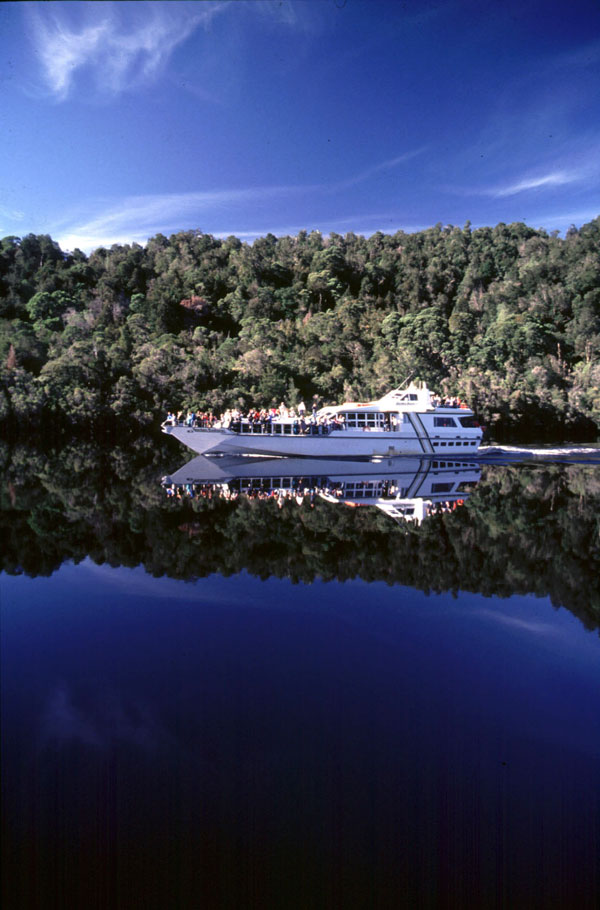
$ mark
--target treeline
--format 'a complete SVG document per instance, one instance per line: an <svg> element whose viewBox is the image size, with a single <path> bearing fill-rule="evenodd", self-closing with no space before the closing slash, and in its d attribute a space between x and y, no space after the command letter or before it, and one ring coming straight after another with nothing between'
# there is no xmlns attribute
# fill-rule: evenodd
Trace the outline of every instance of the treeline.
<svg viewBox="0 0 600 910"><path fill-rule="evenodd" d="M422 525L398 524L371 506L354 509L320 500L299 506L292 499L279 508L274 500L247 499L175 500L167 496L158 479L172 468L164 451L144 439L135 446L103 448L83 443L49 454L23 447L0 449L4 464L0 489L0 532L3 542L0 571L48 576L66 560L80 561L88 556L97 563L133 567L142 564L150 574L191 580L215 573L228 575L245 570L261 578L273 576L309 583L317 578L342 581L354 578L404 585L431 592L466 590L491 595L533 594L550 597L555 606L564 605L590 629L600 627L600 479L597 465L523 465L484 467L482 479L462 509L426 518Z"/></svg>
<svg viewBox="0 0 600 910"><path fill-rule="evenodd" d="M135 244L95 250L89 257L78 251L64 253L49 236L5 237L0 244L0 421L13 426L72 427L120 423L139 428L157 426L168 408L220 411L228 406L313 400L370 399L403 382L408 376L425 381L435 390L467 399L496 439L594 438L600 426L600 222L599 218L561 238L519 223L479 229L437 226L417 233L375 234L368 239L354 234L323 236L317 231L278 238L270 234L249 245L232 236L224 240L196 231L152 238L145 247Z"/></svg>

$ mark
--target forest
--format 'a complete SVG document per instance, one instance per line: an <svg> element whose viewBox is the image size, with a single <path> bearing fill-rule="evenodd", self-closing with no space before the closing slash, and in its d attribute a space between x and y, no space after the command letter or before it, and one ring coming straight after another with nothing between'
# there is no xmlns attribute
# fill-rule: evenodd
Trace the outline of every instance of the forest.
<svg viewBox="0 0 600 910"><path fill-rule="evenodd" d="M596 440L600 426L600 217L562 237L518 223L476 228L438 225L416 233L323 235L315 231L280 237L268 234L249 245L232 236L222 239L197 231L155 236L144 245L116 245L90 253L63 251L49 235L8 236L0 242L0 419L5 435L36 431L141 434L158 428L168 409L211 410L316 400L320 403L376 398L410 378L426 381L433 390L466 399L495 441Z"/></svg>
<svg viewBox="0 0 600 910"><path fill-rule="evenodd" d="M167 496L158 479L174 467L170 442L145 438L128 445L101 446L82 439L48 451L19 444L0 444L0 532L3 542L0 570L9 574L50 575L69 559L77 563L89 556L97 564L134 567L142 564L149 574L191 580L215 573L230 575L245 571L264 579L273 575L301 583L359 578L434 592L463 590L504 597L532 593L569 609L589 630L600 628L600 482L597 465L528 464L482 467L482 477L462 509L427 518L421 525L397 523L373 507L351 509L319 499L299 505L291 499L280 509L274 499L197 499L180 501Z"/></svg>

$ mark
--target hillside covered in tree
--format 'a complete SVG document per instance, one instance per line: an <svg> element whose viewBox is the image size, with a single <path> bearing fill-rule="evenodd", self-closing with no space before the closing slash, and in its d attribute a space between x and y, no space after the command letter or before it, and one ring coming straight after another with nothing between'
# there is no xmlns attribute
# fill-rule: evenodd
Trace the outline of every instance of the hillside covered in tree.
<svg viewBox="0 0 600 910"><path fill-rule="evenodd" d="M413 234L323 236L316 231L277 238L270 234L249 245L232 236L224 240L196 231L152 238L145 247L135 244L95 250L89 257L78 250L66 253L48 236L5 237L0 244L0 419L6 427L45 425L72 427L126 422L138 429L158 426L167 409L214 409L317 398L323 403L341 399L370 399L413 377L440 391L466 398L496 439L594 439L600 427L600 217L561 238L519 223L476 229L438 226Z"/></svg>

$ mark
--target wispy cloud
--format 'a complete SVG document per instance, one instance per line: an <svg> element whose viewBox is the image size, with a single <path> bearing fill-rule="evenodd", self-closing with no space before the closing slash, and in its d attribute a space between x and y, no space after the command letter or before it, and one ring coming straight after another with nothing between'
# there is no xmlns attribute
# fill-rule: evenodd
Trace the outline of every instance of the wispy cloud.
<svg viewBox="0 0 600 910"><path fill-rule="evenodd" d="M384 172L393 170L399 166L410 161L424 152L425 148L419 148L404 153L400 155L372 166L349 178L332 185L331 189L336 190L345 189L358 184L364 182L377 175Z"/></svg>
<svg viewBox="0 0 600 910"><path fill-rule="evenodd" d="M211 576L194 583L165 576L158 578L151 575L141 566L131 569L121 567L117 570L106 564L96 564L89 557L77 567L79 572L86 572L92 584L99 580L103 587L108 587L147 601L151 599L164 599L171 603L184 602L196 607L226 604L236 606L247 602L237 597L232 583L217 576Z"/></svg>
<svg viewBox="0 0 600 910"><path fill-rule="evenodd" d="M487 191L488 194L498 198L503 197L510 196L529 191L545 188L552 188L577 182L582 179L582 175L575 171L558 171L541 175L528 177L506 185Z"/></svg>
<svg viewBox="0 0 600 910"><path fill-rule="evenodd" d="M174 2L167 5L143 2L132 4L95 3L79 4L44 4L31 10L33 36L47 88L59 102L69 97L76 76L84 69L91 73L95 89L103 94L115 94L153 82L163 70L173 51L201 25L206 25L229 4L216 2L193 4ZM84 21L74 21L83 15Z"/></svg>
<svg viewBox="0 0 600 910"><path fill-rule="evenodd" d="M488 609L480 609L477 615L491 619L500 624L535 634L547 636L556 634L556 627L550 623L526 618L512 616L499 611Z"/></svg>
<svg viewBox="0 0 600 910"><path fill-rule="evenodd" d="M139 702L125 701L116 693L105 692L102 699L96 699L85 709L76 704L72 693L64 684L60 684L50 693L41 722L41 741L43 745L51 742L63 745L74 742L103 750L108 748L117 741L129 743L144 751L152 752L172 738L158 721L149 706Z"/></svg>
<svg viewBox="0 0 600 910"><path fill-rule="evenodd" d="M288 26L296 27L304 21L300 15L301 8L291 0L254 0L253 7L261 16L281 22Z"/></svg>
<svg viewBox="0 0 600 910"><path fill-rule="evenodd" d="M224 238L233 235L242 240L253 241L269 232L278 237L287 236L294 236L303 230L311 231L315 230L325 235L351 232L357 235L370 236L378 231L391 234L401 231L408 233L414 233L425 229L431 225L424 223L416 224L402 221L398 216L387 213L358 213L346 217L332 220L318 218L309 224L305 221L292 224L282 224L259 228L242 230L233 229L213 231L215 237Z"/></svg>
<svg viewBox="0 0 600 910"><path fill-rule="evenodd" d="M0 216L10 221L17 222L21 222L25 217L25 213L19 210L11 209L5 206L0 205Z"/></svg>
<svg viewBox="0 0 600 910"><path fill-rule="evenodd" d="M600 40L595 40L564 52L560 53L551 60L550 64L558 69L567 69L571 71L574 67L583 69L596 64L600 61Z"/></svg>
<svg viewBox="0 0 600 910"><path fill-rule="evenodd" d="M428 225L404 222L400 214L392 211L358 212L336 218L314 216L292 224L273 223L272 204L286 205L294 200L304 203L308 197L341 188L316 184L271 186L126 197L118 202L89 204L98 212L93 218L77 218L74 214L49 228L51 233L64 250L80 249L86 252L116 244L144 243L156 233L171 233L200 227L219 237L234 235L241 239L252 240L271 232L279 236L296 234L301 230L319 229L324 233L348 231L369 235L379 230L391 233L401 230L411 232L423 229ZM263 221L263 226L252 230L247 227L249 213Z"/></svg>
<svg viewBox="0 0 600 910"><path fill-rule="evenodd" d="M510 177L508 176L503 180L489 180L489 173L484 176L482 185L443 185L442 190L453 194L465 196L483 196L497 199L501 199L528 194L540 195L559 191L565 187L579 188L586 186L590 189L597 187L600 174L600 144L596 135L581 141L580 146L563 148L560 155L556 155L535 167L525 165ZM486 163L486 167L507 170L499 153L492 159L491 164Z"/></svg>
<svg viewBox="0 0 600 910"><path fill-rule="evenodd" d="M271 186L173 194L163 194L129 197L111 205L91 219L78 223L73 221L57 226L53 232L63 248L70 249L77 247L87 250L119 243L144 242L153 234L185 229L199 226L209 217L212 222L226 218L231 221L251 204L254 211L264 203L301 195L314 188L299 186Z"/></svg>
<svg viewBox="0 0 600 910"><path fill-rule="evenodd" d="M418 154L419 149L379 163L342 182L329 184L277 185L125 197L118 201L89 203L96 213L93 217L78 218L73 214L52 226L51 231L63 249L79 248L86 252L101 247L135 242L143 243L154 234L184 230L210 224L210 231L218 236L233 234L241 238L254 238L270 231L279 234L291 234L307 227L317 227L325 233L343 228L370 234L377 230L395 231L401 228L401 218L394 212L365 213L334 219L315 219L313 214L309 222L292 229L281 229L270 223L269 208L274 204L287 203L292 200L303 202L313 194L334 194L353 184L366 181L377 174L394 168ZM255 231L244 228L250 211L254 217L264 215L265 227ZM239 228L226 231L221 226L236 223Z"/></svg>
<svg viewBox="0 0 600 910"><path fill-rule="evenodd" d="M589 223L600 216L600 195L596 207L592 208L545 213L538 213L525 219L526 223L537 228L542 227L547 230L557 230L562 233L567 230L572 225L579 227L584 224Z"/></svg>

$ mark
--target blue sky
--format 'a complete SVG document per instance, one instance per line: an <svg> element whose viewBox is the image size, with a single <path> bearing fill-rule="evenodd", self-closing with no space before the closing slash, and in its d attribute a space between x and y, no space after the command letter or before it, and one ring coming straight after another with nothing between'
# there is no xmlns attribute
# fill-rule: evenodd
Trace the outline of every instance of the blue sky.
<svg viewBox="0 0 600 910"><path fill-rule="evenodd" d="M478 225L520 221L551 231L582 224L600 214L600 3L596 0L438 0L239 0L231 2L0 3L0 234L50 233L66 250L145 240L154 234L191 229L249 240L267 233L295 235L300 229L363 233L419 230L437 223Z"/></svg>

